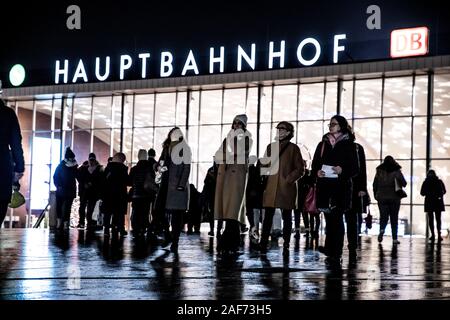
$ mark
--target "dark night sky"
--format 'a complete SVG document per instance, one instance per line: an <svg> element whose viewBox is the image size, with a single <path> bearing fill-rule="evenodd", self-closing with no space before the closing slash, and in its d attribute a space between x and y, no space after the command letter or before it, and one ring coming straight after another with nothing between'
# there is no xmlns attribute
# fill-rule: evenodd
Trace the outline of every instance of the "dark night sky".
<svg viewBox="0 0 450 320"><path fill-rule="evenodd" d="M226 50L226 65L235 71L235 56L238 43L244 46L256 42L258 52L257 69L267 69L267 51L269 41L286 40L286 67L299 67L296 57L296 48L301 40L308 37L315 37L323 44L324 52L318 64L330 64L334 34L347 33L346 50L350 57L342 57L340 62L365 61L389 58L389 34L394 29L427 25L431 29L430 46L430 55L450 54L450 14L441 1L308 1L273 1L269 3L258 1L213 1L205 2L185 1L181 2L167 1L158 2L129 0L120 2L104 1L69 1L22 3L18 1L8 4L8 12L3 13L3 28L2 41L6 49L0 53L0 75L3 79L12 65L16 63L24 63L33 75L24 85L48 84L52 82L54 61L58 59L84 59L92 71L96 56L111 56L113 74L120 54L129 54L137 59L137 53L150 52L155 59L149 66L149 74L157 74L159 69L157 58L162 50L168 50L174 53L174 75L180 73L189 49L195 50L201 74L207 74L209 54L209 47L224 45ZM66 8L73 3L81 7L82 30L71 31L66 28ZM367 30L366 25L366 9L371 3L381 6L382 30Z"/></svg>

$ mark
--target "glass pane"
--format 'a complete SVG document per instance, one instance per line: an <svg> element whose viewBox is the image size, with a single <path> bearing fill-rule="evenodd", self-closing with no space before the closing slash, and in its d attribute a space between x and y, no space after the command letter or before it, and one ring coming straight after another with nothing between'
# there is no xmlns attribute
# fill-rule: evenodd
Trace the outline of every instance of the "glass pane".
<svg viewBox="0 0 450 320"><path fill-rule="evenodd" d="M447 213L449 211L448 206L450 203L450 161L448 160L432 160L431 165L431 169L435 170L437 175L443 182L446 188L447 192L444 197L444 204L446 204ZM442 217L447 216L449 215L447 214L442 214Z"/></svg>
<svg viewBox="0 0 450 320"><path fill-rule="evenodd" d="M374 196L373 191L373 183L376 173L376 168L382 163L378 160L368 160L366 161L367 181L367 186L369 194L371 198L372 203L376 204L377 202Z"/></svg>
<svg viewBox="0 0 450 320"><path fill-rule="evenodd" d="M259 153L258 157L262 157L264 154L269 143L272 141L271 136L271 125L269 124L261 124L260 128L259 141Z"/></svg>
<svg viewBox="0 0 450 320"><path fill-rule="evenodd" d="M140 129L136 128L135 130L134 128L133 141L133 158L132 160L134 163L138 161L138 152L140 149L144 149L148 151L149 149L154 147L153 144L153 128L144 128Z"/></svg>
<svg viewBox="0 0 450 320"><path fill-rule="evenodd" d="M413 209L413 217L412 234L415 235L426 235L427 221L427 215L424 211L424 209L423 205L416 205L412 207Z"/></svg>
<svg viewBox="0 0 450 320"><path fill-rule="evenodd" d="M35 118L36 126L36 130L39 131L47 131L53 129L51 128L52 116L52 109L53 101L51 100L36 100L35 104L36 106L36 120Z"/></svg>
<svg viewBox="0 0 450 320"><path fill-rule="evenodd" d="M201 104L200 109L201 115L200 120L200 124L221 124L222 102L222 90L209 90L207 91L202 91Z"/></svg>
<svg viewBox="0 0 450 320"><path fill-rule="evenodd" d="M400 77L398 78L389 78L385 79L385 83L383 109L383 116L392 116L407 115L411 115L412 111L412 85L413 77Z"/></svg>
<svg viewBox="0 0 450 320"><path fill-rule="evenodd" d="M185 92L178 92L176 108L176 126L182 127L184 130L186 126L187 108L187 104L186 106L187 100L186 101L187 93Z"/></svg>
<svg viewBox="0 0 450 320"><path fill-rule="evenodd" d="M309 121L305 122L298 122L298 142L306 147L313 158L315 150L318 144L322 139L324 133L323 130L323 121L316 121L312 122Z"/></svg>
<svg viewBox="0 0 450 320"><path fill-rule="evenodd" d="M152 127L154 119L154 94L144 94L140 95L135 95L135 107L134 112L135 116L134 123L134 127Z"/></svg>
<svg viewBox="0 0 450 320"><path fill-rule="evenodd" d="M74 128L77 129L87 129L91 128L91 120L92 98L76 98L74 104L74 115L75 124Z"/></svg>
<svg viewBox="0 0 450 320"><path fill-rule="evenodd" d="M26 164L31 164L31 154L32 142L33 136L32 131L23 131L22 129L21 133L22 137L22 145L24 156L25 165Z"/></svg>
<svg viewBox="0 0 450 320"><path fill-rule="evenodd" d="M197 176L198 168L199 164L197 163L192 163L191 166L191 170L189 178L190 183L194 183L192 184L197 185Z"/></svg>
<svg viewBox="0 0 450 320"><path fill-rule="evenodd" d="M432 121L432 137L431 141L432 147L432 158L450 158L450 116L433 116Z"/></svg>
<svg viewBox="0 0 450 320"><path fill-rule="evenodd" d="M434 75L434 95L433 110L433 114L450 114L450 74L446 74L442 75Z"/></svg>
<svg viewBox="0 0 450 320"><path fill-rule="evenodd" d="M74 131L73 152L75 153L77 161L80 163L88 159L88 156L90 152L91 140L91 135L90 130L76 130L78 131Z"/></svg>
<svg viewBox="0 0 450 320"><path fill-rule="evenodd" d="M111 111L112 97L108 96L109 97L94 97L94 101L93 106L94 110L94 129L102 129L111 128L112 124L111 119Z"/></svg>
<svg viewBox="0 0 450 320"><path fill-rule="evenodd" d="M121 116L121 112L122 96L117 95L113 97L113 102L112 109L113 109L112 113L113 119L112 117L113 128L121 128L121 121L122 123Z"/></svg>
<svg viewBox="0 0 450 320"><path fill-rule="evenodd" d="M427 113L427 108L428 86L428 76L416 76L415 85L415 98L414 115L426 115Z"/></svg>
<svg viewBox="0 0 450 320"><path fill-rule="evenodd" d="M257 151L257 125L255 124L250 124L247 126L247 130L251 135L251 137L253 141L252 146L250 151L250 155L256 155Z"/></svg>
<svg viewBox="0 0 450 320"><path fill-rule="evenodd" d="M192 91L191 94L191 98L189 106L189 125L198 125L199 123L199 108L200 96L200 92L198 91Z"/></svg>
<svg viewBox="0 0 450 320"><path fill-rule="evenodd" d="M123 127L126 128L132 128L133 126L133 109L134 99L134 95L126 95L125 98L124 110L123 121Z"/></svg>
<svg viewBox="0 0 450 320"><path fill-rule="evenodd" d="M425 198L420 195L420 191L422 184L426 177L426 161L422 161L417 160L413 161L413 175L412 179L413 187L412 200L413 204L419 204L423 205L424 203L424 199Z"/></svg>
<svg viewBox="0 0 450 320"><path fill-rule="evenodd" d="M328 119L337 114L337 82L327 82L326 85L325 107L325 116L324 114L325 119Z"/></svg>
<svg viewBox="0 0 450 320"><path fill-rule="evenodd" d="M354 120L354 129L356 137L356 141L363 146L365 151L366 159L380 159L381 141L381 119L366 119L364 120Z"/></svg>
<svg viewBox="0 0 450 320"><path fill-rule="evenodd" d="M246 87L241 89L228 89L224 90L224 95L223 118L223 122L231 124L235 116L239 114L245 114L246 110L245 107L246 91ZM256 122L256 119L250 119L249 117L248 121Z"/></svg>
<svg viewBox="0 0 450 320"><path fill-rule="evenodd" d="M61 128L61 115L62 99L55 99L53 103L53 117L52 115L53 121L53 126L52 130L60 130Z"/></svg>
<svg viewBox="0 0 450 320"><path fill-rule="evenodd" d="M26 200L27 198L27 203L30 196L30 179L31 175L32 167L31 165L26 165L25 168L24 175L20 180L20 184L21 186L20 191L24 196Z"/></svg>
<svg viewBox="0 0 450 320"><path fill-rule="evenodd" d="M353 102L353 81L344 81L342 82L341 103L341 115L347 118L347 119L351 119L353 116L352 106Z"/></svg>
<svg viewBox="0 0 450 320"><path fill-rule="evenodd" d="M208 170L212 165L212 163L206 163L202 162L198 164L198 182L196 186L197 190L200 192L202 191L204 184L204 180L206 176Z"/></svg>
<svg viewBox="0 0 450 320"><path fill-rule="evenodd" d="M124 139L122 152L124 153L126 157L126 160L130 165L132 161L132 136L133 130L131 129L124 129L123 137Z"/></svg>
<svg viewBox="0 0 450 320"><path fill-rule="evenodd" d="M118 152L120 152L121 135L120 130L121 129L116 129L112 130L113 151L112 154L113 155Z"/></svg>
<svg viewBox="0 0 450 320"><path fill-rule="evenodd" d="M102 164L106 164L107 160L110 155L111 133L111 129L105 129L103 130L93 130L93 151L96 155L98 161Z"/></svg>
<svg viewBox="0 0 450 320"><path fill-rule="evenodd" d="M355 97L354 116L355 118L374 117L380 117L381 113L381 101L382 83L382 79L374 79L370 80L357 80L355 84Z"/></svg>
<svg viewBox="0 0 450 320"><path fill-rule="evenodd" d="M172 128L173 127L164 127L160 128L155 128L154 141L154 148L158 156L159 155L160 155L162 151L162 145L165 140L168 136L168 134ZM180 130L183 132L183 136L185 132L184 130Z"/></svg>
<svg viewBox="0 0 450 320"><path fill-rule="evenodd" d="M299 120L323 120L324 91L324 83L317 83L315 84L301 84L300 87L299 112Z"/></svg>
<svg viewBox="0 0 450 320"><path fill-rule="evenodd" d="M273 115L273 121L275 122L286 121L295 122L297 118L297 108L298 86L296 85L280 85L274 87Z"/></svg>
<svg viewBox="0 0 450 320"><path fill-rule="evenodd" d="M63 130L68 130L72 129L72 118L74 98L69 98L65 100L63 118L64 116L62 123L63 121Z"/></svg>
<svg viewBox="0 0 450 320"><path fill-rule="evenodd" d="M32 130L33 128L33 101L16 101L16 106L18 107L17 112L19 122L21 130Z"/></svg>
<svg viewBox="0 0 450 320"><path fill-rule="evenodd" d="M194 162L198 162L198 145L199 127L197 126L190 126L188 132L188 145L190 146L192 154L192 161Z"/></svg>
<svg viewBox="0 0 450 320"><path fill-rule="evenodd" d="M253 88L248 88L247 96L246 109L246 113L248 117L249 121L249 123L256 123L257 121L257 115L258 95L258 88L252 87Z"/></svg>
<svg viewBox="0 0 450 320"><path fill-rule="evenodd" d="M413 158L418 159L416 158L420 158L424 159L426 156L426 144L427 138L426 140L427 135L426 124L426 118L424 117L417 117L413 118L413 133L414 137L413 138Z"/></svg>
<svg viewBox="0 0 450 320"><path fill-rule="evenodd" d="M272 86L264 86L266 87L262 87L261 106L260 117L260 121L263 122L271 122L272 112Z"/></svg>
<svg viewBox="0 0 450 320"><path fill-rule="evenodd" d="M45 132L36 132L33 141L33 145L32 164L51 164L51 146L52 148L51 140L52 136L50 131Z"/></svg>
<svg viewBox="0 0 450 320"><path fill-rule="evenodd" d="M388 155L392 156L396 159L411 159L411 118L384 118L383 137L383 158Z"/></svg>
<svg viewBox="0 0 450 320"><path fill-rule="evenodd" d="M221 130L220 129L220 125L214 125L210 126L200 126L199 147L199 162L213 162L213 157L220 146L222 142L222 138L220 134Z"/></svg>
<svg viewBox="0 0 450 320"><path fill-rule="evenodd" d="M175 116L176 118L175 107L176 93L160 93L156 95L156 105L155 122L155 126L171 126L175 125Z"/></svg>

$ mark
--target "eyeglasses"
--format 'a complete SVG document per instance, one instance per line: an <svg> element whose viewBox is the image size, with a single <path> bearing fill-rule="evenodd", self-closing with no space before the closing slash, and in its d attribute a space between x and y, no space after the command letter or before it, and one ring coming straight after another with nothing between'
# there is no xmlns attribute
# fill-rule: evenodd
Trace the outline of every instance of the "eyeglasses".
<svg viewBox="0 0 450 320"><path fill-rule="evenodd" d="M330 128L340 124L337 123L332 123L328 124L329 129Z"/></svg>
<svg viewBox="0 0 450 320"><path fill-rule="evenodd" d="M288 131L288 129L283 127L278 127L275 129L280 130Z"/></svg>

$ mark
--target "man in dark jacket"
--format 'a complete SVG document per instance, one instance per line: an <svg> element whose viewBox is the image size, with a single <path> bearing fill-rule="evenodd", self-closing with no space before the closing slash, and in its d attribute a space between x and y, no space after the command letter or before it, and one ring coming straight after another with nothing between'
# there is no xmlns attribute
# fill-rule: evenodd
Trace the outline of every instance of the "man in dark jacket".
<svg viewBox="0 0 450 320"><path fill-rule="evenodd" d="M126 159L126 155L120 152L115 154L111 162L108 163L104 171L105 179L105 185L103 199L104 203L103 204L105 212L105 225L104 223L105 230L104 232L105 236L109 236L109 232L110 224L109 226L110 217L112 214L113 236L115 236L120 232L121 237L127 235L125 228L125 216L127 212L127 207L128 203L127 198L127 187L129 179L128 176L128 168L124 163Z"/></svg>
<svg viewBox="0 0 450 320"><path fill-rule="evenodd" d="M80 166L77 172L77 178L79 185L79 195L80 199L79 216L79 221L78 228L84 228L85 224L85 218L87 218L87 225L88 229L92 229L96 227L96 223L93 221L92 216L97 202L100 198L100 191L102 187L103 175L103 168L96 159L96 155L94 153L90 153L86 165ZM87 210L87 217L86 214L86 208Z"/></svg>
<svg viewBox="0 0 450 320"><path fill-rule="evenodd" d="M155 173L152 164L147 158L147 151L143 149L138 151L138 162L135 166L131 168L129 178L129 185L132 187L131 192L132 204L133 210L131 220L134 237L143 237L149 224L149 217L151 204L154 200L156 195L155 191L146 188L146 179L155 179Z"/></svg>
<svg viewBox="0 0 450 320"><path fill-rule="evenodd" d="M59 230L63 228L67 231L69 228L71 209L73 201L76 196L76 178L78 165L75 159L75 155L71 149L67 147L64 158L56 169L53 177L56 188L56 201L57 223L57 229Z"/></svg>
<svg viewBox="0 0 450 320"><path fill-rule="evenodd" d="M12 186L13 182L18 183L18 180L23 176L24 168L24 160L21 142L22 138L19 123L16 115L13 110L5 105L2 99L0 99L0 181L0 228L4 220L12 194Z"/></svg>

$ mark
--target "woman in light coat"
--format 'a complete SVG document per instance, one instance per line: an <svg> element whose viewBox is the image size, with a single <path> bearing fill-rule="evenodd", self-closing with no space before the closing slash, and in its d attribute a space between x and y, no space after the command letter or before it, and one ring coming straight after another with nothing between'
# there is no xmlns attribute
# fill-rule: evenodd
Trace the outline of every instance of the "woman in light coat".
<svg viewBox="0 0 450 320"><path fill-rule="evenodd" d="M235 116L233 121L232 128L214 157L219 165L217 175L214 211L216 220L225 221L225 229L222 234L218 234L218 249L220 253L230 254L234 254L238 251L240 242L240 224L245 224L246 210L246 200L245 198L248 175L248 160L252 145L252 140L250 132L246 130L247 122L247 116L244 114Z"/></svg>

